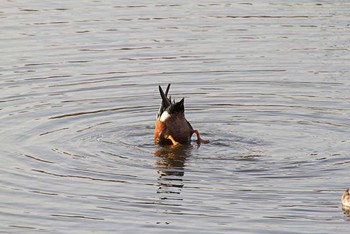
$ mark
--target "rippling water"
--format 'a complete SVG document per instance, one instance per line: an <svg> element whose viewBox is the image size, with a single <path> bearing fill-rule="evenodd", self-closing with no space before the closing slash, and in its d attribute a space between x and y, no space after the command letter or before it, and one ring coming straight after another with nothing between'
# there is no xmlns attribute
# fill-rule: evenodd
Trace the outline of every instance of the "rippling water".
<svg viewBox="0 0 350 234"><path fill-rule="evenodd" d="M70 232L77 233L126 232L141 233L348 233L350 217L340 209L340 195L349 186L350 144L350 82L349 78L350 8L348 1L271 1L267 3L216 1L88 1L80 0L71 2L37 1L5 1L1 3L0 124L1 130L0 231L7 233ZM171 94L176 99L185 97L187 118L211 143L199 147L195 145L173 149L153 145L153 126L160 101L157 86L172 83Z"/></svg>

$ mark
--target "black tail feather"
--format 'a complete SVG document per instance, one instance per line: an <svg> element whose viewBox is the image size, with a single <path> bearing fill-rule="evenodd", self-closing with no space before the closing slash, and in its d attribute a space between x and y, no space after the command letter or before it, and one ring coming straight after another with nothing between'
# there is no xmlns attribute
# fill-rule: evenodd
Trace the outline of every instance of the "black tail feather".
<svg viewBox="0 0 350 234"><path fill-rule="evenodd" d="M167 86L165 94L164 93L160 85L159 84L159 89L160 95L162 99L161 105L157 116L159 118L166 108L168 108L171 104L171 99L167 98L170 87L170 84L167 85L169 86Z"/></svg>
<svg viewBox="0 0 350 234"><path fill-rule="evenodd" d="M183 98L178 102L176 102L170 106L169 110L169 114L176 113L184 113L185 109L184 108L184 98Z"/></svg>
<svg viewBox="0 0 350 234"><path fill-rule="evenodd" d="M170 83L169 83L166 89L165 95L167 98L168 94L170 87Z"/></svg>
<svg viewBox="0 0 350 234"><path fill-rule="evenodd" d="M174 100L171 100L171 96L168 97L169 89L170 89L170 85L169 83L164 94L164 92L160 85L159 88L160 95L162 99L161 105L158 113L157 118L161 118L160 117L167 108L170 114L175 113L184 113L184 98L183 98L178 102L176 102L174 98Z"/></svg>

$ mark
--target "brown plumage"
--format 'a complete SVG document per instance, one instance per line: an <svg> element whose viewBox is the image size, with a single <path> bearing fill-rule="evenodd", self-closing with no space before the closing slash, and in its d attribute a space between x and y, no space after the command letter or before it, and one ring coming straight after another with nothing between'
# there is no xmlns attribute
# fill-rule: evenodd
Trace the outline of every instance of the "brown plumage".
<svg viewBox="0 0 350 234"><path fill-rule="evenodd" d="M168 145L189 144L194 132L197 136L197 144L209 142L205 140L202 140L198 131L193 129L190 123L186 120L185 115L184 102L184 98L178 102L172 101L168 95L170 84L168 84L165 94L159 85L159 90L162 100L160 108L158 113L156 122L155 126L154 137L155 143L161 145Z"/></svg>

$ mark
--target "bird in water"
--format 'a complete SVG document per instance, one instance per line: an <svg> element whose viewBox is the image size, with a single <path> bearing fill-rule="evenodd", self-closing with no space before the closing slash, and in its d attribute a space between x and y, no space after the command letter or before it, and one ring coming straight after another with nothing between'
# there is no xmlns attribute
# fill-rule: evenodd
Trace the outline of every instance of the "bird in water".
<svg viewBox="0 0 350 234"><path fill-rule="evenodd" d="M168 93L170 88L170 84L168 84L165 93L159 85L159 90L162 100L160 108L157 117L155 127L154 136L154 140L156 144L163 145L185 145L190 144L191 136L195 133L197 137L197 144L210 142L202 139L198 130L194 130L190 123L186 120L185 116L184 101L183 97L179 102L175 102L175 100L171 100L170 95L168 98Z"/></svg>
<svg viewBox="0 0 350 234"><path fill-rule="evenodd" d="M343 209L348 210L350 210L350 188L348 188L343 194L341 200L343 208Z"/></svg>

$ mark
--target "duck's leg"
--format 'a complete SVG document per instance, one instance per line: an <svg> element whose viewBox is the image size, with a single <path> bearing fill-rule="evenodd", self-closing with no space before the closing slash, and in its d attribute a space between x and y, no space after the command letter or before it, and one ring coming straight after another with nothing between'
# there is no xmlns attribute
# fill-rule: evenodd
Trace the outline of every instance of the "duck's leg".
<svg viewBox="0 0 350 234"><path fill-rule="evenodd" d="M200 137L200 134L198 130L193 130L193 133L195 133L197 137L197 144L201 144L201 143L205 144L209 143L209 140L205 140Z"/></svg>
<svg viewBox="0 0 350 234"><path fill-rule="evenodd" d="M170 140L171 140L172 144L175 146L181 144L179 142L175 141L173 137L170 135L166 138Z"/></svg>

